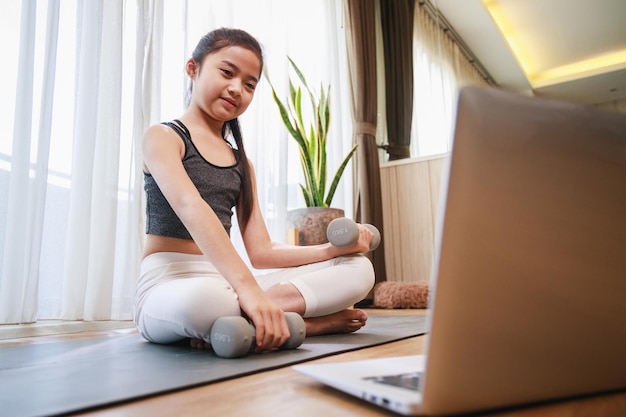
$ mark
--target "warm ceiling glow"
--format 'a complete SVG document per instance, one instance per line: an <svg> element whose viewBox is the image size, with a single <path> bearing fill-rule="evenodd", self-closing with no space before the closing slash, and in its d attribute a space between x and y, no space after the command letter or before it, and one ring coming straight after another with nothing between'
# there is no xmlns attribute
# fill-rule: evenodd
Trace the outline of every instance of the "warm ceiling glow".
<svg viewBox="0 0 626 417"><path fill-rule="evenodd" d="M563 82L578 79L616 70L626 68L626 50L573 63L559 67L553 68L535 75L531 81L534 87L538 87L550 85L559 82Z"/></svg>
<svg viewBox="0 0 626 417"><path fill-rule="evenodd" d="M495 0L482 0L483 5L485 7L498 28L503 35L514 56L518 62L528 79L532 71L529 65L530 61L530 57L524 51L520 43L516 41L515 33Z"/></svg>
<svg viewBox="0 0 626 417"><path fill-rule="evenodd" d="M498 0L482 0L482 3L499 29L533 89L559 83L579 79L608 71L612 71L626 68L626 49L601 56L595 57L553 68L540 72L534 69L536 66L529 51L529 47L520 43L517 34L498 4Z"/></svg>

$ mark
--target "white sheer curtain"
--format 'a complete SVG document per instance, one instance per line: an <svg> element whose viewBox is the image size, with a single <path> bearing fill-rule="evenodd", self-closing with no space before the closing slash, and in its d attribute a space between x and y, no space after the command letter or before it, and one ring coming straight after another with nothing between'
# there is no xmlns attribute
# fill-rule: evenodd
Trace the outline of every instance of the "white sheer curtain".
<svg viewBox="0 0 626 417"><path fill-rule="evenodd" d="M124 93L124 73L132 80L143 79L142 66L124 56L125 49L135 49L135 39L140 39L138 62L143 63L143 41L151 27L143 21L156 2L70 1L49 0L45 1L23 1L20 6L3 11L3 30L13 30L19 40L18 61L9 60L9 66L17 76L17 81L2 99L2 113L13 118L11 137L2 139L2 191L7 197L0 209L2 233L2 275L0 281L0 323L25 323L44 318L99 320L131 318L133 285L131 277L136 274L141 238L136 225L140 197L130 179L136 177L137 165L128 157L143 128L122 130L126 115L143 106L141 91L136 95ZM125 88L132 93L132 84ZM140 118L135 122L145 125Z"/></svg>
<svg viewBox="0 0 626 417"><path fill-rule="evenodd" d="M143 202L140 144L142 133L148 125L179 116L183 110L183 99L186 83L182 67L193 46L204 33L219 26L239 27L250 32L265 46L267 69L277 89L287 94L287 54L294 58L314 85L331 83L333 120L329 148L329 164L335 167L350 147L351 133L347 100L344 37L341 31L341 3L330 0L311 2L303 0L172 1L154 0L115 1L99 0L26 0L4 4L0 22L5 39L20 39L5 48L5 69L0 80L0 121L3 127L0 139L0 269L0 323L25 323L43 319L92 320L131 319L132 301L143 236ZM271 233L277 241L285 238L284 221L287 209L303 205L297 184L301 175L295 147L282 125L266 82L262 81L250 110L241 119L248 153L256 168L261 203ZM352 206L350 177L345 175L333 204L350 212ZM232 230L237 246L241 248L237 230Z"/></svg>
<svg viewBox="0 0 626 417"><path fill-rule="evenodd" d="M414 18L414 44L413 48L414 70L414 100L411 149L411 156L427 156L449 152L456 96L460 87L470 84L486 86L486 82L461 51L459 46L444 32L423 7L416 4Z"/></svg>
<svg viewBox="0 0 626 417"><path fill-rule="evenodd" d="M42 208L28 204L29 200L40 199L42 193L40 185L46 181L40 178L30 186L29 175L29 162L31 151L31 143L19 139L31 136L31 123L20 123L16 120L13 137L12 162L15 167L10 178L3 174L3 181L7 190L5 212L12 220L4 225L3 235L5 237L2 274L3 278L0 284L0 321L8 322L32 321L36 314L36 296L38 263L28 261L38 254L41 248L38 241L31 245L28 238L29 233L36 239L41 236L41 226ZM33 78L36 1L23 1L22 6L21 31L18 38L21 40L18 58L16 87L14 91L15 114L22 114L27 118L33 118ZM49 123L44 119L42 126L40 151L45 159L49 147ZM50 42L47 49L49 55L50 51L56 49L56 38L59 24L47 25ZM49 112L50 81L46 79L43 95L46 99L42 111ZM54 23L58 14L58 4L51 4L50 15ZM50 74L54 74L55 69L54 64L50 69ZM3 151L9 143L4 143L7 136L2 143Z"/></svg>

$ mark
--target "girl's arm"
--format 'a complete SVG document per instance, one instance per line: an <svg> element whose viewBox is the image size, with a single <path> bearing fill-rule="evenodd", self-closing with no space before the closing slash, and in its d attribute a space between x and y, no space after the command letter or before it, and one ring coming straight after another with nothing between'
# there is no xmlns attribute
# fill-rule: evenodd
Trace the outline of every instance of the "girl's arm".
<svg viewBox="0 0 626 417"><path fill-rule="evenodd" d="M242 309L255 324L258 350L268 350L280 346L288 339L289 331L282 310L272 303L258 285L254 277L233 246L229 237L217 216L211 208L202 198L186 172L182 164L182 155L184 147L179 137L169 127L157 125L147 129L143 142L143 149L145 169L151 173L163 194L202 252L214 265L230 284L239 297L238 301Z"/></svg>
<svg viewBox="0 0 626 417"><path fill-rule="evenodd" d="M256 269L292 267L327 260L342 255L367 252L373 236L372 232L365 227L359 225L360 236L357 242L352 246L340 248L334 246L329 243L309 246L298 246L279 243L272 241L259 208L254 170L250 162L250 169L253 193L253 207L249 222L245 230L241 224L242 238L251 263Z"/></svg>

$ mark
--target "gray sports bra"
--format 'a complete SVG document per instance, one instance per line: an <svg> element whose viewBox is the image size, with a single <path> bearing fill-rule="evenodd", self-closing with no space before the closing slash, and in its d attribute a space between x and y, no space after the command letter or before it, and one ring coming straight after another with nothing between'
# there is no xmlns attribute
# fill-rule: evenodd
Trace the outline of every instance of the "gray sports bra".
<svg viewBox="0 0 626 417"><path fill-rule="evenodd" d="M162 123L172 128L183 140L185 150L182 162L187 173L202 197L212 208L223 225L229 236L232 223L232 214L240 193L243 175L241 168L242 161L237 150L233 149L237 161L233 166L221 167L210 163L199 153L186 126L178 120ZM192 240L191 235L176 214L164 196L151 174L144 172L144 187L147 199L146 210L146 233L162 236L186 239Z"/></svg>

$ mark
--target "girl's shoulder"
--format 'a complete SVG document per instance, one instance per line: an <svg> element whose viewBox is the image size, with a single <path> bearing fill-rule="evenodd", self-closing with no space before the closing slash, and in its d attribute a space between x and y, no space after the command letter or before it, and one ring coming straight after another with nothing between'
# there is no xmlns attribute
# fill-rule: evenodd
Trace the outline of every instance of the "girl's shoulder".
<svg viewBox="0 0 626 417"><path fill-rule="evenodd" d="M150 126L144 133L142 144L145 153L150 150L158 152L164 152L174 151L179 154L184 155L186 148L183 137L170 126L166 124L161 123Z"/></svg>
<svg viewBox="0 0 626 417"><path fill-rule="evenodd" d="M167 136L175 135L175 131L167 124L170 122L165 122L152 125L147 128L144 133L144 138L152 137Z"/></svg>
<svg viewBox="0 0 626 417"><path fill-rule="evenodd" d="M177 139L180 143L181 139L183 142L189 137L189 133L186 129L182 128L174 122L163 122L150 126L144 133L144 141L169 139Z"/></svg>

